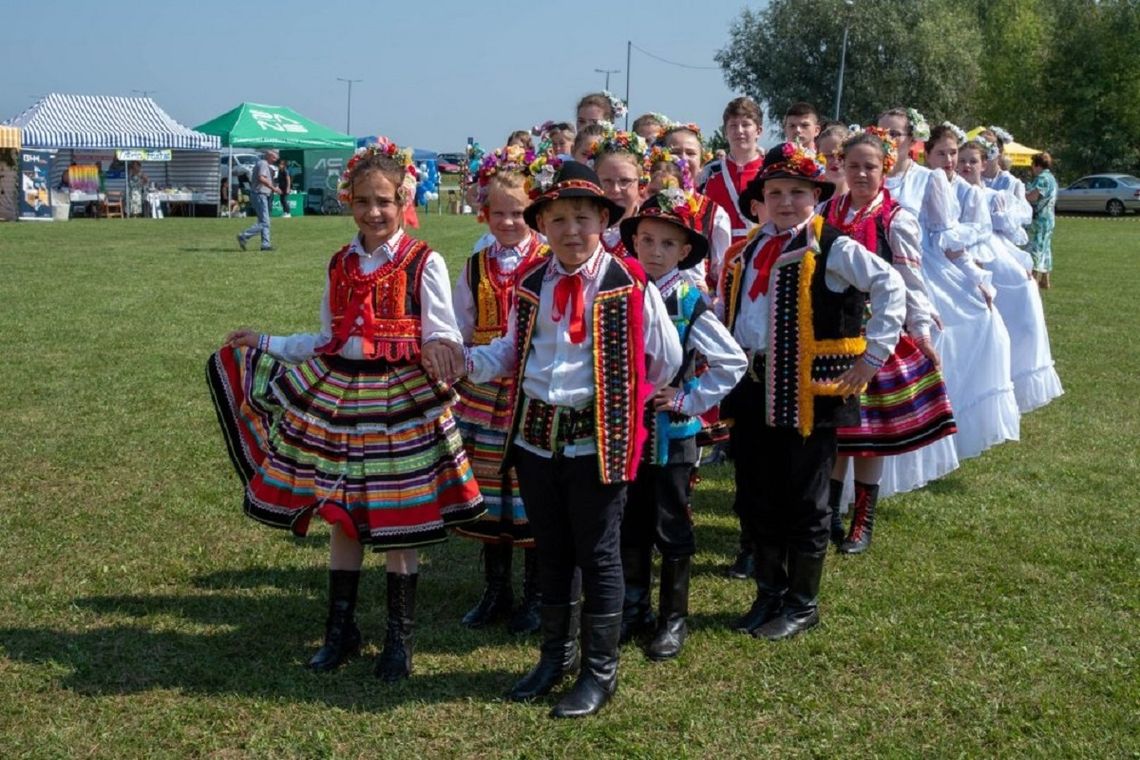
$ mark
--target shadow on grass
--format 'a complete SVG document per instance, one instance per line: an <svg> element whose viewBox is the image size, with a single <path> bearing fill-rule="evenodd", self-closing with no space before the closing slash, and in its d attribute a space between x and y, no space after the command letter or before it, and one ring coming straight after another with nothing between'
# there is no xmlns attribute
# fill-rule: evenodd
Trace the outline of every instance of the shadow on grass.
<svg viewBox="0 0 1140 760"><path fill-rule="evenodd" d="M59 677L60 686L85 695L127 694L167 689L210 695L232 694L384 711L406 703L476 699L497 700L528 667L522 663L517 671L487 668L423 674L425 655L446 655L446 662L453 662L484 646L533 645L533 641L512 637L501 629L474 632L460 627L450 608L446 579L420 579L414 644L419 670L408 682L394 685L380 682L371 673L384 636L384 573L366 573L360 591L358 622L365 638L364 653L332 674L314 674L302 668L323 635L325 571L253 568L207 574L191 581L202 593L76 597L74 605L97 614L81 631L14 627L0 629L0 648L8 660L63 667L68 673Z"/></svg>

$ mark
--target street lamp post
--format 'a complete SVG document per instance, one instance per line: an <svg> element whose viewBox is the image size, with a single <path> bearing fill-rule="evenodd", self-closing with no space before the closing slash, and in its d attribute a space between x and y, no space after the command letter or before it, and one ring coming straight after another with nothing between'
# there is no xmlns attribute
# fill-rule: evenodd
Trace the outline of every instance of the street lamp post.
<svg viewBox="0 0 1140 760"><path fill-rule="evenodd" d="M362 81L361 79L353 79L337 77L337 80L347 83L347 104L346 127L346 134L351 135L351 110L352 88L353 83L358 83Z"/></svg>
<svg viewBox="0 0 1140 760"><path fill-rule="evenodd" d="M618 73L622 70L612 69L614 70L609 69L595 68L595 72L605 74L605 84L604 88L608 93L609 89L609 81L611 73Z"/></svg>
<svg viewBox="0 0 1140 760"><path fill-rule="evenodd" d="M854 5L854 0L844 0L848 10L846 16L841 51L841 58L838 76L834 110L834 119L839 121L845 66L845 60L850 24L850 10Z"/></svg>

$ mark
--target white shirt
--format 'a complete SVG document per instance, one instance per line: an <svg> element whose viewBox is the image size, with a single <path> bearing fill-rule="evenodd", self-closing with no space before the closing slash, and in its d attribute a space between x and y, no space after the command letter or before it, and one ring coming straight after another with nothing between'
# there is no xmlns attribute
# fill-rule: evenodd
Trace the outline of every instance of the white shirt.
<svg viewBox="0 0 1140 760"><path fill-rule="evenodd" d="M929 337L935 311L927 290L921 267L922 251L922 231L917 219L910 211L900 205L895 211L890 223L887 236L891 254L891 262L902 279L906 288L906 325L908 333L913 336ZM847 212L844 223L853 221L859 210L851 206Z"/></svg>
<svg viewBox="0 0 1140 760"><path fill-rule="evenodd" d="M707 360L707 370L696 378L697 384L692 390L684 392L679 413L692 417L702 414L718 404L735 386L747 370L747 357L727 329L711 310L705 310L689 326L688 345ZM684 280L684 272L674 269L657 281L663 299L668 299Z"/></svg>
<svg viewBox="0 0 1140 760"><path fill-rule="evenodd" d="M544 280L530 353L524 374L523 389L527 396L551 404L585 409L592 402L595 392L593 369L592 305L600 287L600 275L614 258L600 246L577 271L583 279L585 338L581 344L570 343L568 314L558 321L553 320L554 284L559 277L568 274L556 257L552 257ZM669 383L681 365L681 350L678 337L657 288L650 283L645 289L643 320L648 383L657 390ZM511 374L517 365L515 341L516 319L512 308L507 334L486 346L471 348L469 354L472 364L470 380L480 383Z"/></svg>
<svg viewBox="0 0 1140 760"><path fill-rule="evenodd" d="M430 250L423 268L419 294L422 343L440 339L449 340L457 344L462 344L462 336L453 314L450 281L445 262L437 252ZM319 313L321 328L319 333L300 333L287 336L271 336L268 341L268 352L280 360L291 363L300 363L316 355L315 348L332 339L331 312L329 305L329 285L326 269L326 280ZM404 235L399 229L395 234L373 251L364 251L359 234L350 245L350 255L358 255L361 274L368 275L390 261ZM344 358L355 360L365 359L360 336L351 336L337 353Z"/></svg>
<svg viewBox="0 0 1140 760"><path fill-rule="evenodd" d="M618 266L613 257L599 245L591 256L577 271L583 279L585 338L579 345L571 343L569 335L570 316L566 313L558 322L553 319L555 281L568 273L553 255L547 268L536 317L530 352L526 359L522 388L525 395L549 404L581 409L592 405L596 392L593 371L592 307L600 287L601 275L608 266ZM644 345L647 368L647 381L654 390L662 389L672 380L681 365L682 351L677 333L656 287L650 282L644 290L643 311ZM519 358L516 352L516 313L512 306L506 334L487 345L468 349L469 380L481 384L514 373ZM580 447L568 446L563 452L565 456L594 454L593 442ZM515 442L536 453L549 456L549 452L536 451L517 438Z"/></svg>
<svg viewBox="0 0 1140 760"><path fill-rule="evenodd" d="M473 257L468 257L453 293L456 320L465 344L470 344L473 338L476 315L476 304L474 295L471 291L469 283L469 270L473 262ZM515 271L524 258L524 253L531 245L533 233L529 233L524 239L514 247L504 247L492 236L490 244L490 255L503 273L510 273ZM477 248L476 253L486 247Z"/></svg>
<svg viewBox="0 0 1140 760"><path fill-rule="evenodd" d="M851 286L870 295L871 317L865 327L866 353L880 364L892 354L903 325L906 309L905 285L901 277L890 264L847 236L839 236L833 244L828 255L824 281L829 290L838 294ZM748 295L757 274L754 255L744 271L740 289L740 306L732 335L747 353L758 354L767 352L771 293L760 293L754 302ZM781 234L770 220L759 230L757 256L767 238ZM791 233L784 250L809 223L810 219L785 232ZM722 293L718 305L718 317L724 318L725 298Z"/></svg>

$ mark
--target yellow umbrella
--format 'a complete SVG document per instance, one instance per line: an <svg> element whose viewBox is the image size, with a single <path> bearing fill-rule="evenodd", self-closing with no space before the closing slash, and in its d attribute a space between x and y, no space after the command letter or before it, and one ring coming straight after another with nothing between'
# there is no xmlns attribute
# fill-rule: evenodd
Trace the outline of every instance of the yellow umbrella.
<svg viewBox="0 0 1140 760"><path fill-rule="evenodd" d="M1042 152L1041 150L1025 146L1016 142L1007 142L1004 147L1004 152L1011 160L1013 167L1029 167L1033 156ZM966 133L968 138L972 138L984 131L986 127L980 126Z"/></svg>
<svg viewBox="0 0 1140 760"><path fill-rule="evenodd" d="M21 146L21 133L19 127L0 125L0 149L19 149Z"/></svg>

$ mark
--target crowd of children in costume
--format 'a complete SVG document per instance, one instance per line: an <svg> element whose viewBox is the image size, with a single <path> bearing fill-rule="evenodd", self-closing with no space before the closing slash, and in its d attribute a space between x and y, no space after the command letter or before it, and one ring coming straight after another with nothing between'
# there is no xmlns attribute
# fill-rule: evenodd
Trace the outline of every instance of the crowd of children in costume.
<svg viewBox="0 0 1140 760"><path fill-rule="evenodd" d="M354 610L365 546L386 553L388 627L375 675L390 682L412 674L418 547L444 540L449 530L480 541L485 590L460 622L475 629L505 621L513 633L540 633L539 661L506 695L515 702L542 698L576 675L550 711L555 718L595 714L615 694L620 647L639 639L651 661L675 659L685 645L694 538L691 497L703 449L723 437L734 465L741 548L728 574L755 581L755 599L734 626L757 638L779 641L819 624L819 591L829 542L848 555L868 550L879 497L920 487L997 443L1018 438L1019 417L1061 394L1023 228L1030 216L1023 185L1000 166L1004 131L993 127L970 141L950 123L930 129L915 109L891 108L865 129L822 123L812 106L797 102L784 116L785 141L763 154L758 147L763 113L748 97L731 100L723 114L726 156L709 161L699 127L650 112L625 133L612 126L625 106L606 92L581 99L575 123L553 122L512 134L506 146L485 156L472 179L471 195L487 230L452 287L442 256L403 231L404 209L414 189L410 153L382 139L350 160L341 187L359 232L328 264L317 333L276 336L237 329L208 363L207 376L229 453L244 486L244 509L250 517L304 536L314 513L331 525L328 610L323 644L307 663L313 670L332 671L361 648ZM524 569L519 603L510 580L518 548ZM657 610L653 605L653 549L661 553ZM911 148L924 143L927 166L916 164Z"/></svg>

